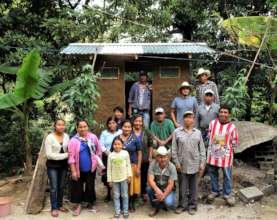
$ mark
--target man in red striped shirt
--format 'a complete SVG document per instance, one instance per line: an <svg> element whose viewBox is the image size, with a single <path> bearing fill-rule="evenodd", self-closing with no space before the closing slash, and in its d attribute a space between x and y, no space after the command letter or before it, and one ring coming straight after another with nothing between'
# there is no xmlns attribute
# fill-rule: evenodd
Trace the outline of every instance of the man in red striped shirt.
<svg viewBox="0 0 277 220"><path fill-rule="evenodd" d="M223 173L223 194L226 201L228 205L233 206L235 203L235 198L231 195L232 191L232 170L234 150L233 150L238 144L238 136L236 128L234 124L229 121L231 110L227 105L222 105L219 110L219 117L216 119L210 122L209 129L209 143L207 159L208 168L211 179L211 185L212 191L208 198L208 202L213 202L216 197L219 196L218 175L218 170L221 169Z"/></svg>

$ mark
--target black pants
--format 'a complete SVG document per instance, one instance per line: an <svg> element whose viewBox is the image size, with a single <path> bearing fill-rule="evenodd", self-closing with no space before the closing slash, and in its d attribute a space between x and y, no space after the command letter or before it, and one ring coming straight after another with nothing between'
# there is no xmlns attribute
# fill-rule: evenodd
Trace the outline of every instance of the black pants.
<svg viewBox="0 0 277 220"><path fill-rule="evenodd" d="M80 173L80 178L76 181L72 180L71 195L71 202L74 203L88 202L88 203L92 204L95 202L96 198L95 185L96 171L92 172ZM85 188L84 186L85 183Z"/></svg>
<svg viewBox="0 0 277 220"><path fill-rule="evenodd" d="M147 179L149 166L149 162L142 162L141 167L141 194L144 195L142 194L147 194L146 188L147 186Z"/></svg>

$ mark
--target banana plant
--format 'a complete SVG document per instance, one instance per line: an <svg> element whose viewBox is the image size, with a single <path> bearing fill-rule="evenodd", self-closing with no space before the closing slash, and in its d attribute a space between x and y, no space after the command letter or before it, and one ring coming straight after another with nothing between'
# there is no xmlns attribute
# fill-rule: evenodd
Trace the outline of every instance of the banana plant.
<svg viewBox="0 0 277 220"><path fill-rule="evenodd" d="M277 31L277 18L270 16L246 16L244 17L236 17L224 20L222 26L226 29L230 36L232 40L240 44L255 48L257 48L256 55L248 72L246 75L245 85L248 80L257 60L259 55L261 51L265 51L269 55L271 66L264 65L268 69L266 78L270 86L271 94L271 98L269 106L268 122L272 125L272 122L274 111L277 111L275 108L275 103L277 96L277 67L275 59L273 58L277 51Z"/></svg>
<svg viewBox="0 0 277 220"><path fill-rule="evenodd" d="M20 68L8 66L9 65L0 65L0 72L10 74L16 74L16 78L15 87L12 92L0 96L0 109L7 109L12 111L16 113L20 116L22 124L23 134L23 140L25 151L25 174L30 175L32 171L32 149L29 138L29 119L32 108L33 102L36 100L41 100L47 96L55 94L55 93L66 89L73 84L73 81L69 81L54 85L55 86L50 86L51 80L52 82L52 77L50 73L42 70L39 68L41 64L41 58L38 50L34 49L29 52L23 60L23 62Z"/></svg>

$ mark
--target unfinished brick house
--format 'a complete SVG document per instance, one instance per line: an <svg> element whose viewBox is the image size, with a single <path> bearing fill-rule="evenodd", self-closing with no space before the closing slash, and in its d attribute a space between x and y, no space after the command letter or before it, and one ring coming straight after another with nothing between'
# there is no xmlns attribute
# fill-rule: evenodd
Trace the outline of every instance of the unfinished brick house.
<svg viewBox="0 0 277 220"><path fill-rule="evenodd" d="M127 100L130 87L138 78L138 72L143 70L149 73L149 81L152 85L153 92L152 95L152 109L160 106L164 107L168 113L170 109L170 104L173 99L178 93L177 88L181 81L190 80L191 75L189 58L192 58L193 54L212 53L212 49L208 47L206 43L72 43L62 50L61 54L72 56L76 56L86 63L92 63L93 58L96 54L96 60L95 71L100 71L102 75L99 79L99 84L101 92L101 97L98 103L99 107L94 119L103 124L108 116L112 114L112 109L116 106L121 106L126 110L128 106Z"/></svg>

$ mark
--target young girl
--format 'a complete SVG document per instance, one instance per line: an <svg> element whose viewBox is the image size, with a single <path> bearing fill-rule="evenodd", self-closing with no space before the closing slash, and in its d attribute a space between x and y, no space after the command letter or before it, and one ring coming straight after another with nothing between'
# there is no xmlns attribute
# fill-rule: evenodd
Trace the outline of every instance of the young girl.
<svg viewBox="0 0 277 220"><path fill-rule="evenodd" d="M116 137L113 142L113 151L108 157L107 179L109 184L113 189L113 194L115 210L114 218L119 218L121 210L120 209L121 205L120 204L120 196L122 199L123 214L124 218L128 218L129 214L128 213L128 183L131 183L132 172L129 154L126 150L123 150L123 142L120 137Z"/></svg>

